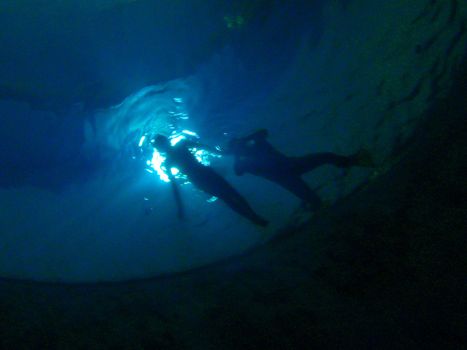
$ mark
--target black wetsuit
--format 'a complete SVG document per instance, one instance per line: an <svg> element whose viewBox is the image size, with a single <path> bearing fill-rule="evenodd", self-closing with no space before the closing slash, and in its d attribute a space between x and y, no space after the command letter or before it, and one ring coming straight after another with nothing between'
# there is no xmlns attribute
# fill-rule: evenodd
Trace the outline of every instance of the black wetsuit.
<svg viewBox="0 0 467 350"><path fill-rule="evenodd" d="M267 221L254 212L246 200L222 177L211 168L203 165L197 161L193 154L189 151L188 146L189 142L181 141L174 146L168 148L166 164L167 168L175 167L188 177L189 181L193 183L196 187L213 196L217 197L226 203L232 209L241 215L245 217L257 225L263 226L267 226ZM178 197L177 202L179 202L179 194L175 193Z"/></svg>
<svg viewBox="0 0 467 350"><path fill-rule="evenodd" d="M289 157L279 152L266 140L267 136L267 131L262 129L246 137L232 140L228 151L234 154L235 158L234 168L236 175L242 175L248 173L265 178L278 184L292 193L310 205L312 210L318 209L322 203L319 197L306 183L300 176L322 165L329 164L344 168L355 165L354 157L342 156L328 152L311 154L300 157Z"/></svg>

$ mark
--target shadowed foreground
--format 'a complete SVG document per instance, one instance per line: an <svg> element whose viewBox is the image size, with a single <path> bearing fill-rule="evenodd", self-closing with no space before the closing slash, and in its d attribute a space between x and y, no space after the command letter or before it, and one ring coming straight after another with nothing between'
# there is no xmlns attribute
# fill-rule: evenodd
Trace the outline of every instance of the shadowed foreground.
<svg viewBox="0 0 467 350"><path fill-rule="evenodd" d="M459 85L447 100L438 102L404 153L394 155L398 163L363 189L317 215L301 232L278 239L250 254L225 263L181 275L154 280L128 283L97 285L54 285L0 281L0 348L8 349L233 349L337 347L346 348L461 348L466 342L466 301L465 268L467 264L465 228L467 188L461 173L465 164L467 140L465 99Z"/></svg>

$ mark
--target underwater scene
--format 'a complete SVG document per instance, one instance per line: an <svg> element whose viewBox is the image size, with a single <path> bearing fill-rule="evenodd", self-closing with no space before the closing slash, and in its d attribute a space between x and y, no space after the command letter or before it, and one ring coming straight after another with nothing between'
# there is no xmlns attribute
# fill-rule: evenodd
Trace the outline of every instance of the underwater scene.
<svg viewBox="0 0 467 350"><path fill-rule="evenodd" d="M463 348L467 342L466 292L467 240L467 183L464 175L467 149L466 104L467 2L459 0L372 1L366 0L22 0L0 1L0 349L326 349Z"/></svg>

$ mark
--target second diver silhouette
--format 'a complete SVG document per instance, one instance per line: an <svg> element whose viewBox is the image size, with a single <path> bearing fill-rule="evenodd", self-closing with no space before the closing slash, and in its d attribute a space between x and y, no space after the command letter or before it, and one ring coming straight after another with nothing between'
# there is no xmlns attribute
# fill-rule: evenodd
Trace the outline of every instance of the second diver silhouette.
<svg viewBox="0 0 467 350"><path fill-rule="evenodd" d="M290 157L285 155L277 150L266 140L268 133L266 129L260 129L252 134L242 138L235 138L230 141L225 153L234 155L234 170L237 175L242 175L248 173L265 178L276 183L289 191L309 205L311 210L316 210L320 208L322 204L320 197L315 193L301 177L304 174L322 165L329 164L342 168L348 168L354 166L362 166L369 167L373 166L370 154L365 150L361 150L355 154L350 156L344 156L329 152L310 154L300 157Z"/></svg>
<svg viewBox="0 0 467 350"><path fill-rule="evenodd" d="M167 172L171 183L178 209L178 215L180 219L184 218L185 214L179 189L175 179L169 170L175 166L182 174L186 175L191 183L201 190L213 196L217 197L227 204L231 209L248 219L255 224L263 227L267 226L268 221L256 214L245 199L221 176L214 171L211 167L203 165L197 161L194 155L190 152L189 148L195 146L201 146L187 140L182 140L172 146L169 140L166 136L158 134L151 143L156 149L166 155L166 166L169 171Z"/></svg>

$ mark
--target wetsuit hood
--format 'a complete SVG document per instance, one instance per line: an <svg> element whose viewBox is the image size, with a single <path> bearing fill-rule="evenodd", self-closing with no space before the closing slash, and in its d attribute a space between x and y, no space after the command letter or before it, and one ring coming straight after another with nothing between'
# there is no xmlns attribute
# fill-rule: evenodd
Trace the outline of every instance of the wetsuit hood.
<svg viewBox="0 0 467 350"><path fill-rule="evenodd" d="M163 135L159 134L151 141L151 144L160 151L163 152L167 152L170 146L170 143L167 137Z"/></svg>

